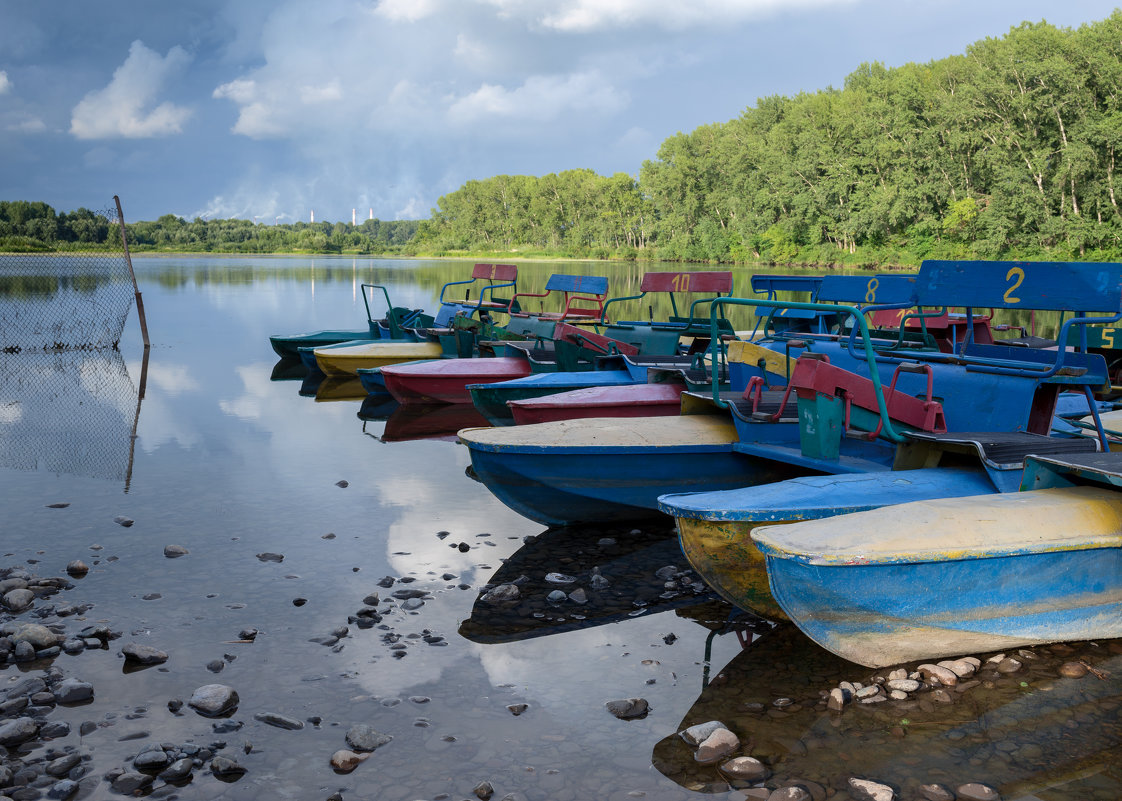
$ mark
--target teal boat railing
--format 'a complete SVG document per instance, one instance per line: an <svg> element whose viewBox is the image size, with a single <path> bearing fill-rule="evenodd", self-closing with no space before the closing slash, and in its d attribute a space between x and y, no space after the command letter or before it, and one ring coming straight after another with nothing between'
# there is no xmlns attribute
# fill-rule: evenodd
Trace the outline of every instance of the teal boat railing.
<svg viewBox="0 0 1122 801"><path fill-rule="evenodd" d="M710 352L712 376L711 389L713 403L720 408L728 408L728 403L721 398L718 379L720 362L724 355L724 347L718 334L718 309L725 306L744 306L774 309L781 308L790 308L814 312L831 312L854 318L855 327L859 327L864 345L865 358L870 367L870 378L874 388L881 425L880 435L893 442L900 443L906 440L893 426L890 420L878 371L875 367L878 360L863 310L856 306L841 304L768 300L725 297L712 300L710 312L711 334Z"/></svg>

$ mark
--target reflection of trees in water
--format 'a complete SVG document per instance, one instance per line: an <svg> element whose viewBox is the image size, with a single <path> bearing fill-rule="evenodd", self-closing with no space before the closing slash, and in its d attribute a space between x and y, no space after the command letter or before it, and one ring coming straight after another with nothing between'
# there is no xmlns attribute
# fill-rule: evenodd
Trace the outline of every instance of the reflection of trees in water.
<svg viewBox="0 0 1122 801"><path fill-rule="evenodd" d="M0 254L0 349L8 351L67 347L90 348L116 347L135 294L127 262L121 252L74 256L61 256L50 254Z"/></svg>
<svg viewBox="0 0 1122 801"><path fill-rule="evenodd" d="M118 350L105 349L96 351L25 352L0 355L0 465L14 469L59 472L125 482L126 488L131 476L133 437L139 410L140 394L131 379Z"/></svg>

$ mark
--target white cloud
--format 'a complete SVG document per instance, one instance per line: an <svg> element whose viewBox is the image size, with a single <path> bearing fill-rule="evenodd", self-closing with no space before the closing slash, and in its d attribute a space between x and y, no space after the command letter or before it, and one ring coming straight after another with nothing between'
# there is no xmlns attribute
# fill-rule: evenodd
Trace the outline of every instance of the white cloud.
<svg viewBox="0 0 1122 801"><path fill-rule="evenodd" d="M25 113L18 113L4 126L6 130L12 131L18 133L38 133L46 130L47 127L43 120L35 116Z"/></svg>
<svg viewBox="0 0 1122 801"><path fill-rule="evenodd" d="M12 84L5 71L0 70L0 95L7 93L11 88Z"/></svg>
<svg viewBox="0 0 1122 801"><path fill-rule="evenodd" d="M375 13L393 21L416 22L435 13L437 4L432 0L381 0L374 9Z"/></svg>
<svg viewBox="0 0 1122 801"><path fill-rule="evenodd" d="M857 0L693 0L689 3L677 0L548 0L482 0L498 8L501 16L522 18L548 29L572 33L582 33L640 26L655 26L670 30L704 27L719 27L800 9L851 4Z"/></svg>
<svg viewBox="0 0 1122 801"><path fill-rule="evenodd" d="M132 43L127 59L114 73L112 80L105 88L88 93L73 109L70 133L79 139L130 138L149 138L181 133L183 125L191 113L190 109L166 102L150 107L167 80L182 69L192 59L183 49L177 46L170 49L166 57L162 57L138 40Z"/></svg>
<svg viewBox="0 0 1122 801"><path fill-rule="evenodd" d="M509 90L500 86L485 84L470 94L452 103L448 111L451 120L468 122L487 117L503 117L537 121L553 120L566 112L575 110L613 113L623 108L627 102L626 94L617 91L597 70L575 74L556 76L533 76L517 89Z"/></svg>

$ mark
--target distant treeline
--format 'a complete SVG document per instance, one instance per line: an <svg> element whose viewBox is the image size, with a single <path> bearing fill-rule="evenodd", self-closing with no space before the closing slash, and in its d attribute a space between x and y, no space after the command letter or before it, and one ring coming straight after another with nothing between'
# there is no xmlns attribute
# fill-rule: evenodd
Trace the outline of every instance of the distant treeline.
<svg viewBox="0 0 1122 801"><path fill-rule="evenodd" d="M267 225L234 218L210 220L197 218L190 222L169 213L155 220L125 224L131 250L140 251L208 252L223 253L337 253L376 254L400 252L415 235L419 222L367 220L358 225L325 222ZM53 208L42 202L0 201L0 251L77 250L106 245L111 229L105 215L82 208L74 212L57 214Z"/></svg>
<svg viewBox="0 0 1122 801"><path fill-rule="evenodd" d="M890 69L875 63L862 65L846 79L844 88L763 98L736 119L669 137L635 177L574 170L540 177L503 175L471 182L440 199L429 220L260 226L241 220L186 221L172 215L128 226L137 248L226 252L331 252L424 255L503 254L723 262L914 264L927 257L1122 259L1122 217L1114 175L1122 155L1122 10L1075 30L1025 22L1001 38L977 41L963 55ZM16 237L38 246L65 246L93 235L84 210L59 216L43 204L23 204L50 212L15 223L0 203L0 249L10 249Z"/></svg>

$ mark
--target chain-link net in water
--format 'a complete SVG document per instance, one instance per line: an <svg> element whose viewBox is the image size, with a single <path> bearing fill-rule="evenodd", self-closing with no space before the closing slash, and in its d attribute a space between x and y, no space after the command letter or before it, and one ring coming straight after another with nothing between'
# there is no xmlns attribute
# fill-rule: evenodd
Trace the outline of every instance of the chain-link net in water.
<svg viewBox="0 0 1122 801"><path fill-rule="evenodd" d="M135 296L135 289L121 235L121 223L115 209L96 214L100 244L62 244L67 249L48 253L0 253L0 352L15 353L27 350L94 349L117 347L128 314Z"/></svg>
<svg viewBox="0 0 1122 801"><path fill-rule="evenodd" d="M70 349L48 352L27 351L3 355L0 377L0 467L22 470L42 470L129 482L134 428L138 412L138 393L119 351L111 349L90 350Z"/></svg>

